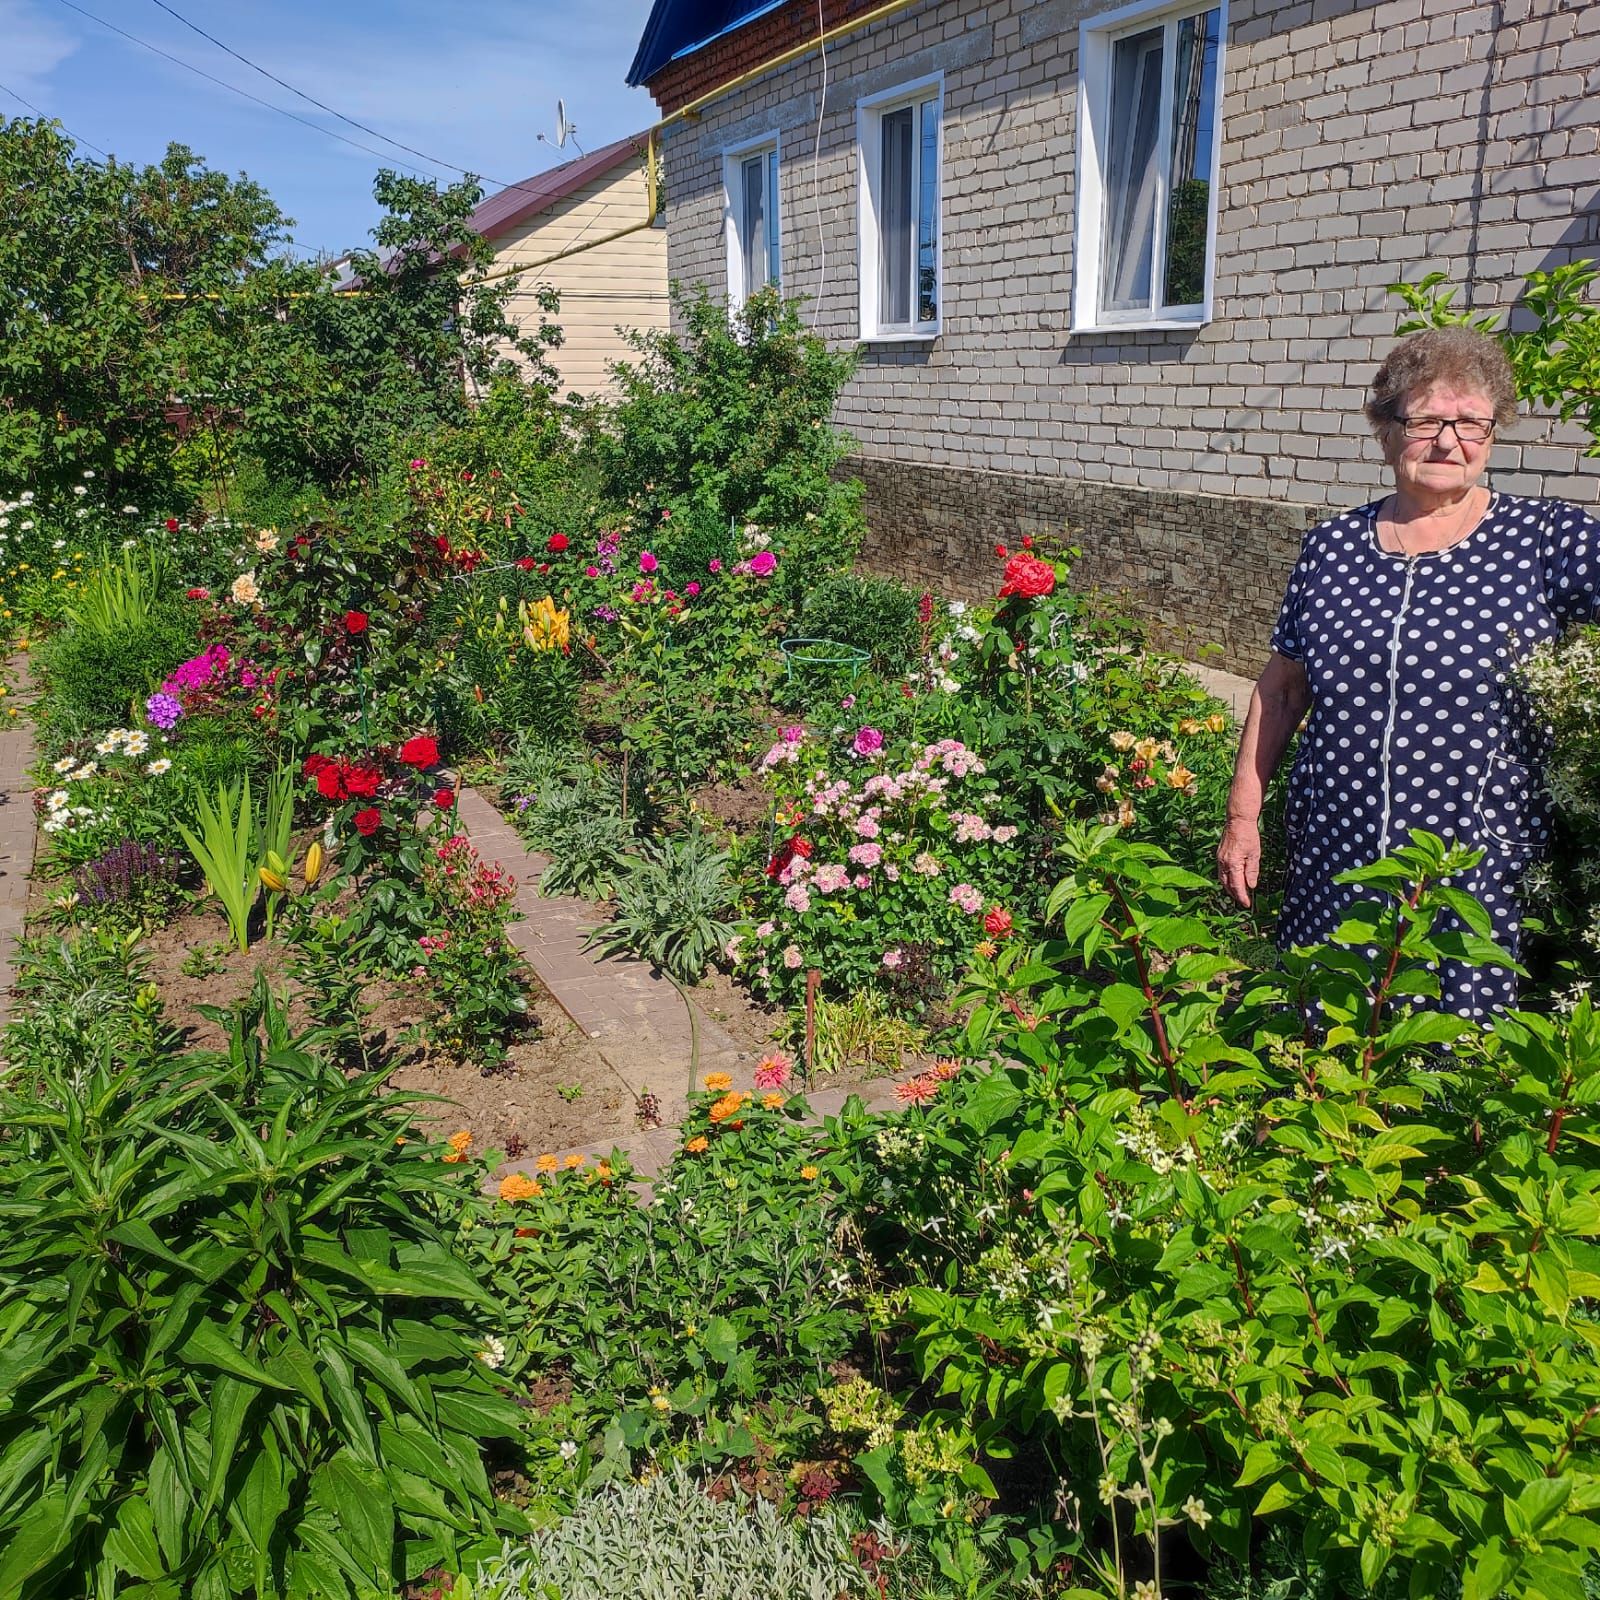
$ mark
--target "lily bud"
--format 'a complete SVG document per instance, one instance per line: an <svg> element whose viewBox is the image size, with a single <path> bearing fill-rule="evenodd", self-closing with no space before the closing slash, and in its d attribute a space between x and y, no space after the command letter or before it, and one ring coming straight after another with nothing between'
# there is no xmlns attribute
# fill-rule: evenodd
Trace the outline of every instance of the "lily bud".
<svg viewBox="0 0 1600 1600"><path fill-rule="evenodd" d="M309 846L304 863L304 878L307 889L314 887L320 878L325 862L325 852L321 841L315 841Z"/></svg>
<svg viewBox="0 0 1600 1600"><path fill-rule="evenodd" d="M265 864L258 868L258 876L262 884L269 890L275 892L283 892L287 886L285 878L279 873L272 870Z"/></svg>

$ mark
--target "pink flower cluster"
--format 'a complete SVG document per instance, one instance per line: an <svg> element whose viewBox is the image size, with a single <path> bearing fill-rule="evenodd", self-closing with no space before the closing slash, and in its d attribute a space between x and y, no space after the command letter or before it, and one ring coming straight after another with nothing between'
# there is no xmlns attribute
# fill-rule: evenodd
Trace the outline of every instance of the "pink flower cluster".
<svg viewBox="0 0 1600 1600"><path fill-rule="evenodd" d="M949 896L950 902L969 915L976 915L982 911L984 906L984 898L981 892L968 883L963 883L952 887Z"/></svg>
<svg viewBox="0 0 1600 1600"><path fill-rule="evenodd" d="M936 764L952 777L963 778L969 775L982 775L986 770L985 764L975 753L967 749L961 741L947 738L927 745L913 763L919 771L927 771Z"/></svg>
<svg viewBox="0 0 1600 1600"><path fill-rule="evenodd" d="M182 663L162 685L162 691L172 695L209 688L226 673L230 663L230 653L226 646L219 643L212 645L200 654Z"/></svg>
<svg viewBox="0 0 1600 1600"><path fill-rule="evenodd" d="M805 736L804 726L786 726L781 731L780 738L763 756L759 765L760 770L769 771L777 766L785 764L791 765L798 761Z"/></svg>

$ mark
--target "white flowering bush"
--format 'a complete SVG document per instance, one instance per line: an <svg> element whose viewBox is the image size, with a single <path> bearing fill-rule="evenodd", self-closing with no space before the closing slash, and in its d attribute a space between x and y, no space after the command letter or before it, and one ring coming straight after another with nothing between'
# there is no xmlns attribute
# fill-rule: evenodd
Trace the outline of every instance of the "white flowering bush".
<svg viewBox="0 0 1600 1600"><path fill-rule="evenodd" d="M730 957L760 995L790 1002L803 992L806 970L817 968L829 992L843 993L888 983L911 963L952 977L980 942L1005 937L1013 926L1005 895L1018 870L1019 828L1009 820L982 759L956 738L889 746L876 728L861 726L838 757L802 726L785 727L758 765L774 796L778 832L741 935L730 946Z"/></svg>
<svg viewBox="0 0 1600 1600"><path fill-rule="evenodd" d="M63 755L43 768L44 784L35 792L34 804L43 832L52 839L52 859L59 865L74 866L90 860L123 837L168 833L167 817L181 797L162 793L173 767L165 735L155 730L119 727L74 746L84 753Z"/></svg>

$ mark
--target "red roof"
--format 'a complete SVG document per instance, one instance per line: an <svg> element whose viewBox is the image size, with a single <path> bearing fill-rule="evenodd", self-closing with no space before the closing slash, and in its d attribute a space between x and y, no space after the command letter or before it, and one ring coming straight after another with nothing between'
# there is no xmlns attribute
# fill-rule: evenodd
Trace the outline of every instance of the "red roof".
<svg viewBox="0 0 1600 1600"><path fill-rule="evenodd" d="M492 240L566 198L631 157L644 158L649 135L642 133L627 137L523 181L485 199L475 208L470 220L475 231L486 240Z"/></svg>

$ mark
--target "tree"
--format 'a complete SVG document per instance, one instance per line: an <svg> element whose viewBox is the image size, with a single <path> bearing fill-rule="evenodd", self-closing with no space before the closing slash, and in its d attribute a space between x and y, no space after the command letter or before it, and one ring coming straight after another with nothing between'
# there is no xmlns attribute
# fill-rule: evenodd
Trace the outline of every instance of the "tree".
<svg viewBox="0 0 1600 1600"><path fill-rule="evenodd" d="M1600 275L1600 268L1588 261L1575 261L1546 272L1536 271L1527 277L1520 305L1533 317L1533 327L1515 331L1501 328L1499 313L1476 315L1453 307L1456 292L1443 272L1430 273L1416 285L1393 284L1390 291L1401 296L1413 315L1399 326L1401 335L1429 327L1461 325L1499 336L1510 360L1521 398L1554 409L1563 420L1576 420L1592 437L1586 455L1600 456L1600 304L1586 298L1586 290Z"/></svg>
<svg viewBox="0 0 1600 1600"><path fill-rule="evenodd" d="M206 403L195 383L216 364L215 342L227 336L227 306L246 281L262 273L290 223L260 186L207 170L190 150L174 143L158 165L141 167L84 160L57 126L43 120L0 121L0 494L31 486L46 499L93 468L117 495L139 498L171 492L177 471L167 413L173 400Z"/></svg>

